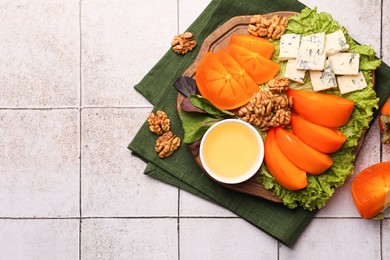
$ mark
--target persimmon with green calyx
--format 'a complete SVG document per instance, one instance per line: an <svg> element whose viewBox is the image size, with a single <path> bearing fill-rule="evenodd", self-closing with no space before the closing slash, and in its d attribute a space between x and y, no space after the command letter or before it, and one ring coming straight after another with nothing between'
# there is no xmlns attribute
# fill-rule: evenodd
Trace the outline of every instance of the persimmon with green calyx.
<svg viewBox="0 0 390 260"><path fill-rule="evenodd" d="M333 162L332 158L328 155L324 153L318 151L306 144L296 136L296 135L289 131L278 126L275 130L275 135L277 143L280 148L282 152L294 165L308 173L317 175L322 173L330 167L332 166Z"/></svg>
<svg viewBox="0 0 390 260"><path fill-rule="evenodd" d="M259 87L243 68L242 68L229 52L228 53L227 49L223 49L216 53L217 57L225 67L227 70L239 84L245 86L245 90L246 90L248 94L252 95L260 90Z"/></svg>
<svg viewBox="0 0 390 260"><path fill-rule="evenodd" d="M292 113L290 123L290 125L295 135L299 138L305 143L315 149L323 153L333 153L339 150L346 140L346 136L341 132L335 128L331 128L322 126L311 122L307 120L295 113Z"/></svg>
<svg viewBox="0 0 390 260"><path fill-rule="evenodd" d="M287 97L293 97L293 107L294 111L303 117L307 120L313 123L328 127L339 127L345 124L349 121L351 115L354 107L354 102L352 101L335 95L309 91L303 90L296 90L291 88L287 90Z"/></svg>
<svg viewBox="0 0 390 260"><path fill-rule="evenodd" d="M230 44L236 44L243 47L255 52L264 57L268 59L270 59L271 58L275 48L275 45L267 39L254 36L248 34L248 35L243 34L241 35L232 35L230 39Z"/></svg>
<svg viewBox="0 0 390 260"><path fill-rule="evenodd" d="M390 204L390 162L382 162L369 166L356 175L352 181L351 188L352 195L355 206L362 218L369 219L373 218L378 219L383 219L383 213Z"/></svg>
<svg viewBox="0 0 390 260"><path fill-rule="evenodd" d="M380 112L379 120L379 124L380 128L382 131L382 143L386 144L390 143L390 99L386 101Z"/></svg>
<svg viewBox="0 0 390 260"><path fill-rule="evenodd" d="M245 48L236 44L231 44L228 46L228 50L230 53L252 78L257 84L262 84L267 82L273 78L278 73L280 69L280 65L273 61L262 56L255 52Z"/></svg>
<svg viewBox="0 0 390 260"><path fill-rule="evenodd" d="M264 155L264 161L270 173L280 185L289 190L299 190L306 187L308 185L306 172L295 166L281 151L276 141L275 136L275 132L274 128L269 130L264 143L265 154Z"/></svg>
<svg viewBox="0 0 390 260"><path fill-rule="evenodd" d="M251 94L246 91L245 86L238 83L219 60L214 53L210 51L206 54L197 67L195 78L198 89L202 96L211 102L215 106L220 109L229 110L237 108L249 102Z"/></svg>

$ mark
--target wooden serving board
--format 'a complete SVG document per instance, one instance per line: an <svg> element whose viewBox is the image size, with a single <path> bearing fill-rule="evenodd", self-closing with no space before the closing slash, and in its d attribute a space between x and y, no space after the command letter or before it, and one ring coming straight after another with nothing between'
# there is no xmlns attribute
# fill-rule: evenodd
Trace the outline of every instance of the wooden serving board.
<svg viewBox="0 0 390 260"><path fill-rule="evenodd" d="M248 34L248 26L251 16L237 16L227 21L207 37L200 48L198 55L194 61L182 75L185 76L195 78L197 66L206 54L210 51L217 52L222 49L227 47L229 43L231 35L238 34ZM263 185L255 180L260 173L255 174L252 178L244 182L236 184L230 184L220 183L207 174L202 165L197 149L191 149L191 152L196 162L202 169L206 175L214 181L227 188L240 192L263 198L270 201L281 203L280 199L272 194L272 191L265 189ZM289 17L298 14L295 12L284 11L282 12L278 12L263 14L264 17L270 18L275 15L280 15ZM177 110L181 111L181 102L186 98L180 93L178 93L177 100ZM363 142L364 138L364 133L355 152L358 153ZM199 140L198 142L192 145L194 147L199 146L200 142Z"/></svg>

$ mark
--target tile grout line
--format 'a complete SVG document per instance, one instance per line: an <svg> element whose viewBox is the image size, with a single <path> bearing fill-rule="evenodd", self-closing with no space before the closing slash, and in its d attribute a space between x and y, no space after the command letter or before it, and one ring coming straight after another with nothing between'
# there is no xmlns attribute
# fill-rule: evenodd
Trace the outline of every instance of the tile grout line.
<svg viewBox="0 0 390 260"><path fill-rule="evenodd" d="M78 106L79 114L79 236L78 240L79 244L79 260L81 260L82 254L82 247L81 243L82 243L81 239L82 235L82 200L81 196L82 182L82 147L82 112L81 114L82 106L82 68L81 70L82 64L82 37L81 12L82 0L79 0L79 18L78 16L79 22L79 108Z"/></svg>

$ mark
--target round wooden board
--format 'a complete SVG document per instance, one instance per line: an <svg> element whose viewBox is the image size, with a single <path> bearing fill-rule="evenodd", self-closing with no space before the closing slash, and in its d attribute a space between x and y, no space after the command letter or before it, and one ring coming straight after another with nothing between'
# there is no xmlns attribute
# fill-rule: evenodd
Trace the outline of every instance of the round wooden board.
<svg viewBox="0 0 390 260"><path fill-rule="evenodd" d="M198 55L195 60L182 75L195 78L197 66L206 54L210 51L216 52L228 46L230 40L230 36L236 34L248 34L248 26L251 16L237 16L227 21L207 37L200 48ZM240 192L263 198L270 201L281 203L280 199L272 194L272 191L265 189L263 185L256 181L259 173L255 174L255 176L244 182L237 184L225 184L217 181L207 174L203 167L198 154L193 154L194 158L197 163L202 169L205 174L214 181L227 188ZM270 18L275 15L280 15L289 17L297 14L296 12L282 11L283 12L278 12L263 14L264 17ZM364 130L357 147L355 151L356 155L358 154L363 143L366 131ZM180 93L178 93L177 100L177 110L181 111L181 102L186 98Z"/></svg>

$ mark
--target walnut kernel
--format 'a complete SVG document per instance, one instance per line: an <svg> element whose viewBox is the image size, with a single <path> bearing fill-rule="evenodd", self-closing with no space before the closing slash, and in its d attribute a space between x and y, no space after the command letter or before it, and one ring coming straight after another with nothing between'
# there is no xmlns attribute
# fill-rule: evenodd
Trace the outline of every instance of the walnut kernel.
<svg viewBox="0 0 390 260"><path fill-rule="evenodd" d="M269 90L274 93L279 93L283 92L287 90L290 84L290 79L283 77L278 77L271 80L267 83L268 87Z"/></svg>
<svg viewBox="0 0 390 260"><path fill-rule="evenodd" d="M255 15L251 17L248 27L248 32L253 35L255 36L262 37L268 37L268 38L276 40L280 38L283 33L284 35L288 22L288 17L283 16L279 15L275 15L270 19L266 18L265 16L259 15Z"/></svg>
<svg viewBox="0 0 390 260"><path fill-rule="evenodd" d="M185 54L193 49L194 49L197 44L193 37L193 34L190 32L185 32L185 33L175 36L171 43L171 44L173 51L179 54Z"/></svg>
<svg viewBox="0 0 390 260"><path fill-rule="evenodd" d="M248 103L240 108L238 111L238 116L243 120L251 124L258 126L262 131L266 131L273 127L283 126L289 125L291 117L292 99L287 97L288 96L275 94L268 90L261 90L253 95Z"/></svg>
<svg viewBox="0 0 390 260"><path fill-rule="evenodd" d="M151 112L147 120L147 123L148 121L150 131L159 135L163 134L163 132L166 132L170 130L170 120L167 115L164 111L158 110L155 115L152 111L152 114Z"/></svg>
<svg viewBox="0 0 390 260"><path fill-rule="evenodd" d="M169 156L176 150L177 150L180 145L180 138L176 136L170 131L168 131L158 138L156 142L155 150L160 158L164 158Z"/></svg>

